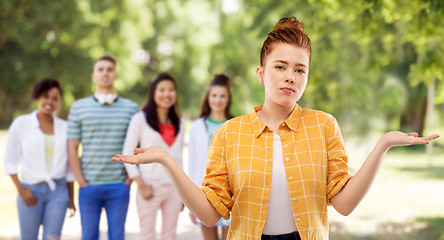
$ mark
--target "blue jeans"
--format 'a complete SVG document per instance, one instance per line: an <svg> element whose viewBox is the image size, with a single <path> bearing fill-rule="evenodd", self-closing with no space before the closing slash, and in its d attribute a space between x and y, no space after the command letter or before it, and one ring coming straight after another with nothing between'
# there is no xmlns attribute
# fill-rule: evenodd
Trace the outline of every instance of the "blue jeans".
<svg viewBox="0 0 444 240"><path fill-rule="evenodd" d="M48 183L27 184L23 184L24 187L31 188L33 195L39 200L36 206L27 206L19 195L17 198L17 206L20 226L21 240L37 240L38 238L40 225L43 225L43 240L56 238L60 240L60 237L69 201L69 196L66 182L63 178L59 180L55 180L56 184L56 189L52 192L47 184Z"/></svg>
<svg viewBox="0 0 444 240"><path fill-rule="evenodd" d="M79 206L81 219L82 233L82 240L95 240L99 239L99 225L102 208L105 208L108 222L108 240L123 240L125 236L125 225L128 208L130 187L122 182L122 183L103 185L90 185L79 189Z"/></svg>

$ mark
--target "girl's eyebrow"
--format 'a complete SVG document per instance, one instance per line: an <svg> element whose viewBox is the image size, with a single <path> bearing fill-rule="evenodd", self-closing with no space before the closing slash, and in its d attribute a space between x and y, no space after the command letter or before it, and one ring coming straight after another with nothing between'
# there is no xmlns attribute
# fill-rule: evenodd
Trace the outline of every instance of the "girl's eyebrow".
<svg viewBox="0 0 444 240"><path fill-rule="evenodd" d="M278 60L280 59L273 61L276 62L288 65L288 62L284 60Z"/></svg>
<svg viewBox="0 0 444 240"><path fill-rule="evenodd" d="M288 61L278 59L278 60L273 61L276 63L276 62L284 64L289 65ZM304 64L300 63L296 63L298 64L295 64L295 66L303 67L307 69L309 68Z"/></svg>

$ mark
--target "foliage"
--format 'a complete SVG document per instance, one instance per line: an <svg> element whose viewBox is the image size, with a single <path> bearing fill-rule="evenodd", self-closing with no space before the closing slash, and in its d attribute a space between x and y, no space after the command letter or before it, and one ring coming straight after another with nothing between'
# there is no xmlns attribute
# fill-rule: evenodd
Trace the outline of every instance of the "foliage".
<svg viewBox="0 0 444 240"><path fill-rule="evenodd" d="M238 115L250 111L251 107L263 103L263 88L256 80L255 69L259 62L259 53L263 41L278 19L285 16L297 16L304 24L314 46L308 86L300 104L332 113L338 118L345 133L362 133L375 126L373 119L383 119L386 123L382 128L410 128L422 132L428 84L437 83L436 103L442 107L444 100L444 64L443 29L440 25L444 18L444 2L437 0L409 1L393 0L370 0L362 1L340 0L303 0L279 2L264 0L247 1L243 0L197 1L174 0L170 1L143 0L123 1L73 1L21 0L0 2L0 64L2 68L0 83L0 126L8 126L15 116L31 110L28 97L31 85L41 77L52 76L61 80L65 90L65 105L61 113L64 117L74 100L91 94L95 90L90 78L92 65L95 59L104 53L111 53L117 57L119 80L115 85L120 94L136 101L142 106L146 100L150 81L158 72L168 71L177 79L181 112L187 117L193 118L198 114L200 102L211 76L216 73L225 73L232 77L234 103L233 112Z"/></svg>

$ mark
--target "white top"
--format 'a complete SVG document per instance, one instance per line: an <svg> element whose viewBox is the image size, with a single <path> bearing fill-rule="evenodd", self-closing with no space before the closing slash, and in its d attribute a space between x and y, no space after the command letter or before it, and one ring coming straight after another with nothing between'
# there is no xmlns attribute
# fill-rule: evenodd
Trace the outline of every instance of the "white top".
<svg viewBox="0 0 444 240"><path fill-rule="evenodd" d="M180 129L175 142L170 146L167 145L159 133L150 127L146 121L145 115L141 110L132 117L132 118L129 124L123 149L122 153L126 155L134 155L134 148L140 147L147 148L145 147L158 146L164 148L182 168L183 165L183 158L182 154L184 142L185 123L184 119L180 119ZM171 181L163 166L156 163L146 164L137 165L125 164L126 169L130 178L133 178L139 176L144 179L150 179L157 180L161 183L171 183Z"/></svg>
<svg viewBox="0 0 444 240"><path fill-rule="evenodd" d="M272 178L266 219L263 231L263 234L272 235L290 233L298 230L293 216L286 174L283 162L282 145L279 135L274 134L273 145L273 155Z"/></svg>
<svg viewBox="0 0 444 240"><path fill-rule="evenodd" d="M55 136L53 135L45 134L45 133L43 134L44 138L45 157L46 167L49 173L50 172L52 168L52 163L54 155L55 145Z"/></svg>
<svg viewBox="0 0 444 240"><path fill-rule="evenodd" d="M20 163L21 169L21 182L28 184L35 184L41 182L47 182L51 190L55 190L55 182L51 179L58 179L65 178L69 182L73 182L75 179L68 162L67 151L67 122L54 116L54 130L55 144L51 171L49 173L46 167L44 139L43 133L39 127L39 122L37 118L37 111L34 111L33 113L21 116L14 120L8 131L8 138L6 146L4 162L5 166L5 172L9 175L14 174L18 174L18 166Z"/></svg>
<svg viewBox="0 0 444 240"><path fill-rule="evenodd" d="M198 186L201 186L204 177L206 173L206 166L208 158L208 151L209 147L208 144L209 140L204 121L204 118L198 118L191 126L189 136L189 143L188 148L189 152L188 165L188 175L192 182Z"/></svg>

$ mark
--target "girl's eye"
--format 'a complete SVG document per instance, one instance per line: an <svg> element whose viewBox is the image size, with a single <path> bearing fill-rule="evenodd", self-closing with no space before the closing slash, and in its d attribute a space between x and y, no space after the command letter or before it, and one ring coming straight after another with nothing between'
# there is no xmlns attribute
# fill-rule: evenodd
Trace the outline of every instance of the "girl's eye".
<svg viewBox="0 0 444 240"><path fill-rule="evenodd" d="M277 66L274 68L281 70L285 69L284 68L283 66Z"/></svg>
<svg viewBox="0 0 444 240"><path fill-rule="evenodd" d="M296 72L303 74L305 74L305 71L303 70L297 70Z"/></svg>

